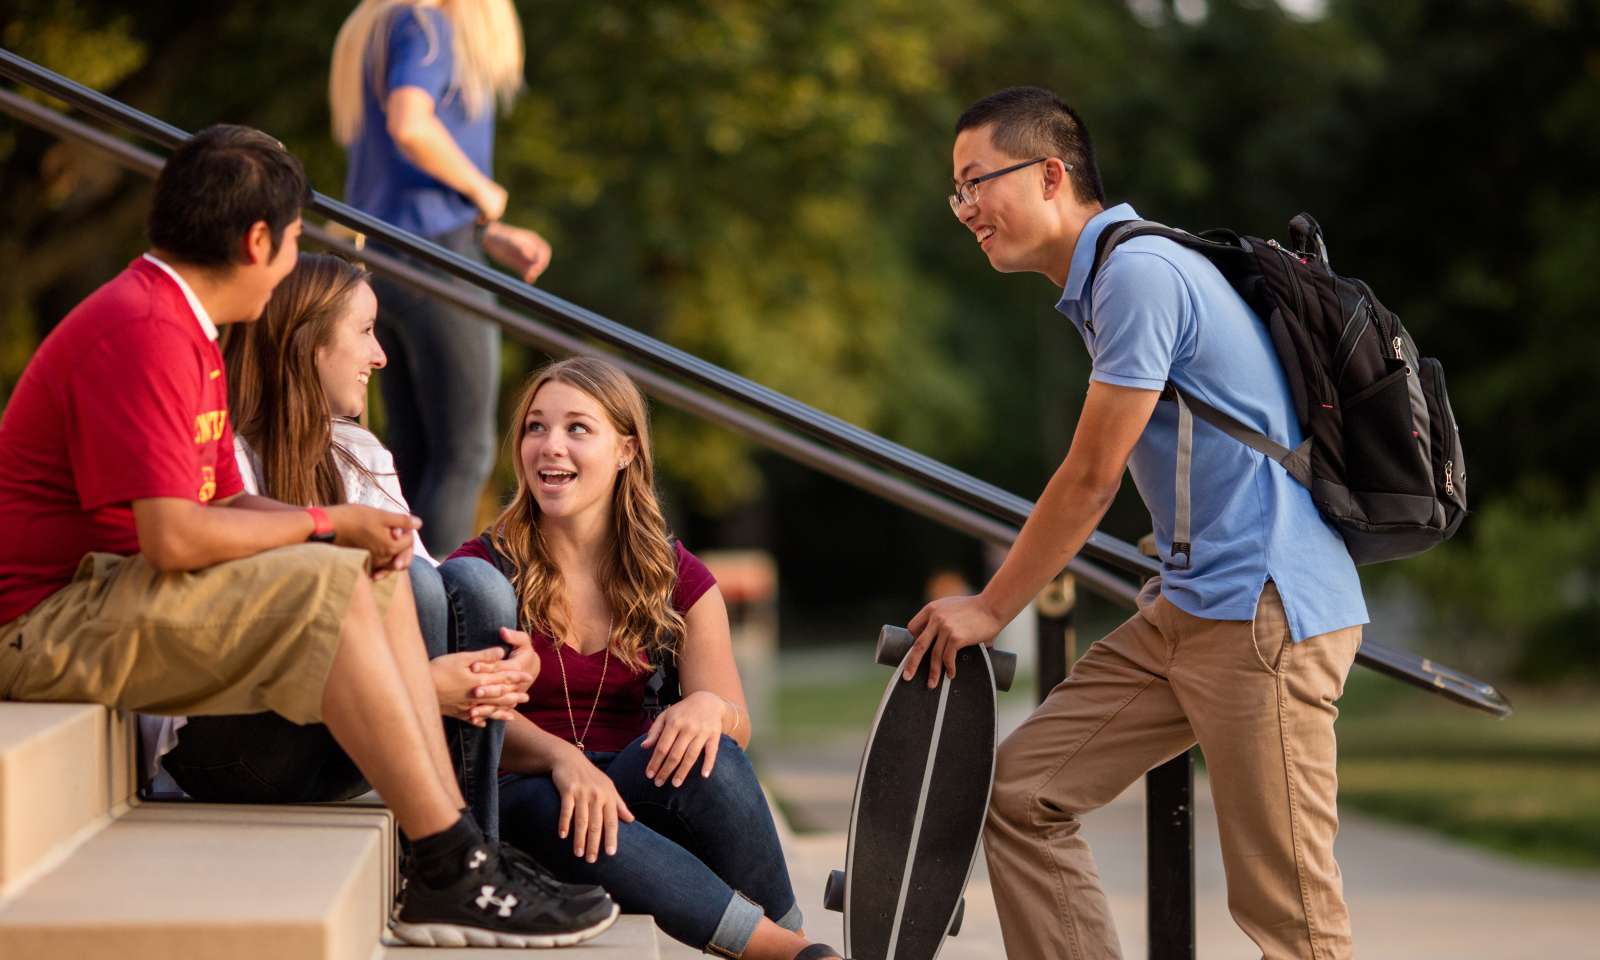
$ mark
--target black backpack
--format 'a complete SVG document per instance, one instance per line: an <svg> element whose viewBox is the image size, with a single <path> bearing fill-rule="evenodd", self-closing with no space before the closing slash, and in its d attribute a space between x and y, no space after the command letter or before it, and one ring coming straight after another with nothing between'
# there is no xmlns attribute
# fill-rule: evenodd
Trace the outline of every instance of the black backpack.
<svg viewBox="0 0 1600 960"><path fill-rule="evenodd" d="M1304 212L1289 221L1290 246L1219 229L1194 234L1149 221L1127 221L1111 225L1100 234L1090 284L1116 245L1138 236L1162 236L1207 257L1266 324L1289 386L1305 442L1292 451L1168 383L1162 399L1179 403L1178 495L1172 555L1190 560L1189 456L1192 451L1192 417L1197 416L1282 465L1311 495L1320 512L1339 530L1354 561L1362 565L1418 555L1454 534L1467 513L1465 461L1441 366L1435 358L1421 357L1409 333L1363 281L1333 274L1319 225Z"/></svg>

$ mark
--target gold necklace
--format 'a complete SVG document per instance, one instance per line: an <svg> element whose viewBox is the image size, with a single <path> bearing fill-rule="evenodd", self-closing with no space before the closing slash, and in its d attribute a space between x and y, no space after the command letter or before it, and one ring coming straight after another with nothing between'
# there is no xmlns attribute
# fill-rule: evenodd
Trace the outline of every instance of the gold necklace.
<svg viewBox="0 0 1600 960"><path fill-rule="evenodd" d="M582 752L586 752L584 742L590 729L603 689L604 680L609 663L609 642L614 622L614 613L608 623L601 675L589 716L581 736L576 726L568 682L561 651L565 644L561 640L556 640L556 652L562 679L563 688L567 709L576 747Z"/></svg>

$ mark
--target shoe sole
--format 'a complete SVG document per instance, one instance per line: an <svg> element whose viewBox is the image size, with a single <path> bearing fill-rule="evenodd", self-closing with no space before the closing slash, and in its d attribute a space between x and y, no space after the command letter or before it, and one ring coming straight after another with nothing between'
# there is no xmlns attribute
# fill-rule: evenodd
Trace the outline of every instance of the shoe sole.
<svg viewBox="0 0 1600 960"><path fill-rule="evenodd" d="M390 929L400 939L413 946L432 947L533 948L549 948L569 946L595 938L611 927L620 914L620 908L613 904L611 913L602 921L582 930L551 934L516 934L456 924L430 923L409 924L396 919L391 921Z"/></svg>

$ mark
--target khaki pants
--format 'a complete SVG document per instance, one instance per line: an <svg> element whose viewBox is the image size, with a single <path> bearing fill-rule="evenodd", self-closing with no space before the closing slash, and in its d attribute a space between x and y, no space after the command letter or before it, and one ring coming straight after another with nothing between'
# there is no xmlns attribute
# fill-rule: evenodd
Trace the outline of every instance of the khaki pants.
<svg viewBox="0 0 1600 960"><path fill-rule="evenodd" d="M158 573L143 557L93 553L84 558L73 581L16 621L0 627L0 700L94 702L122 709L169 715L245 714L272 711L300 725L321 720L323 692L357 580L368 576L367 552L315 543L285 547L188 573ZM393 596L393 576L371 584L381 607Z"/></svg>
<svg viewBox="0 0 1600 960"><path fill-rule="evenodd" d="M1160 596L1157 578L1144 586L1135 616L1090 648L1027 721L1000 746L985 848L1007 954L1012 960L1117 958L1122 955L1091 851L1080 833L1080 816L1109 802L1148 770L1198 744L1204 753L1217 814L1231 915L1267 958L1337 959L1352 956L1349 918L1333 848L1337 830L1334 707L1361 641L1360 626L1292 642L1276 585L1267 583L1253 621L1217 621L1191 616Z"/></svg>

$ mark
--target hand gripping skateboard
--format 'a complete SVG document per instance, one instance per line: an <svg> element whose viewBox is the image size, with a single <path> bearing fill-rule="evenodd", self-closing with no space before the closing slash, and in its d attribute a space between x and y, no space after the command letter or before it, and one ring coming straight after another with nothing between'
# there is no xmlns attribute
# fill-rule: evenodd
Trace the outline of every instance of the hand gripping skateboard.
<svg viewBox="0 0 1600 960"><path fill-rule="evenodd" d="M876 649L877 663L897 668L884 693L864 751L851 812L845 869L831 873L823 896L826 908L844 913L844 955L855 960L933 960L946 939L959 931L964 907L963 892L971 872L985 820L993 777L996 736L996 691L1009 689L1015 670L1015 656L980 645L962 649L956 659L956 679L945 676L937 688L928 689L922 669L911 682L900 679L913 639L902 627L883 626Z"/></svg>

